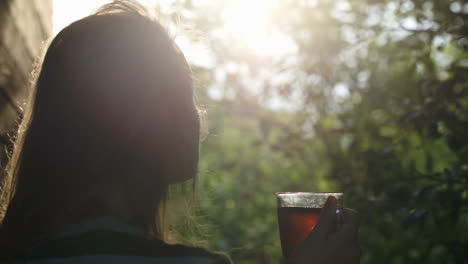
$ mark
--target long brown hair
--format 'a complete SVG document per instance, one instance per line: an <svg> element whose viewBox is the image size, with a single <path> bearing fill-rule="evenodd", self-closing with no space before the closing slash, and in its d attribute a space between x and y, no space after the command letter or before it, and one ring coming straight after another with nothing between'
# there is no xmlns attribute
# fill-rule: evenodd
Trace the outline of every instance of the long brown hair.
<svg viewBox="0 0 468 264"><path fill-rule="evenodd" d="M102 7L92 15L75 22L64 29L54 38L46 52L38 77L31 92L31 98L18 132L14 151L1 186L1 226L0 241L6 242L11 247L20 250L62 229L67 225L100 215L116 215L144 229L149 233L162 239L166 237L162 212L170 184L184 181L195 177L197 170L200 123L197 109L194 103L190 68L182 53L164 29L143 6L133 1L115 1Z"/></svg>

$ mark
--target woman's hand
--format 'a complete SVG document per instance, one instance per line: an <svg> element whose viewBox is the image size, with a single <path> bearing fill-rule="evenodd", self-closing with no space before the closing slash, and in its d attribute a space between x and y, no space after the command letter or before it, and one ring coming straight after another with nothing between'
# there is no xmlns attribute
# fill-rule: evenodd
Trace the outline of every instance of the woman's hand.
<svg viewBox="0 0 468 264"><path fill-rule="evenodd" d="M323 208L318 222L315 228L309 235L295 250L292 257L285 262L289 264L358 264L360 260L360 249L358 241L358 232L360 221L359 213L350 209L342 209L342 223L338 223L338 217L336 213L337 205L337 201L335 197L330 196Z"/></svg>

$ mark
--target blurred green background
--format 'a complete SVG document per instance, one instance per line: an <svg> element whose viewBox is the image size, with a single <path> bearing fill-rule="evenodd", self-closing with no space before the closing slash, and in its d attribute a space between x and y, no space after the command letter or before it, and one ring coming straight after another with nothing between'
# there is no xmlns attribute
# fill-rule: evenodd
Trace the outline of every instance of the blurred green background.
<svg viewBox="0 0 468 264"><path fill-rule="evenodd" d="M196 212L202 222L208 223L206 241L211 249L227 251L236 263L278 263L281 255L276 218L275 191L341 191L345 193L346 206L358 210L362 215L360 238L363 254L361 263L468 263L468 2L447 0L393 0L389 1L363 0L282 0L269 4L266 17L262 6L249 1L235 14L240 20L229 21L231 1L188 1L170 2L162 10L173 22L182 21L186 39L181 39L198 48L185 53L192 63L197 87L197 102L206 110L205 137L201 147L202 156L199 180L199 206ZM260 34L252 17L265 19ZM225 28L233 23L230 31Z"/></svg>

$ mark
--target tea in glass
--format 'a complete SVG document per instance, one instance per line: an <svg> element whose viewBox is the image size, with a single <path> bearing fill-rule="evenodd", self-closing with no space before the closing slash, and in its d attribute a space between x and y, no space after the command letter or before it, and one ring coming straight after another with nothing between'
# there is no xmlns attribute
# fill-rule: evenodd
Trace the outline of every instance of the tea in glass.
<svg viewBox="0 0 468 264"><path fill-rule="evenodd" d="M317 223L324 204L329 196L333 196L337 198L339 206L343 195L342 193L314 193L302 192L300 193L277 193L278 211L278 219L281 243L284 258L285 257L290 257L295 248L311 233Z"/></svg>

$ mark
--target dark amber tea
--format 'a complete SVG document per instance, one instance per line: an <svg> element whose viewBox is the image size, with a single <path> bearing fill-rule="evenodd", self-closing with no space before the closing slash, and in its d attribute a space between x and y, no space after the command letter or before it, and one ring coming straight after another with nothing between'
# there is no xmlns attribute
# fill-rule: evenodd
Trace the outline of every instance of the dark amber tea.
<svg viewBox="0 0 468 264"><path fill-rule="evenodd" d="M339 205L343 195L342 193L315 193L301 192L299 193L277 193L278 211L278 220L281 244L284 257L290 257L297 246L309 235L316 225L320 216L321 211L328 197L332 196L336 197Z"/></svg>
<svg viewBox="0 0 468 264"><path fill-rule="evenodd" d="M284 256L287 257L291 256L292 251L306 238L313 229L318 221L321 210L321 208L312 208L290 207L279 207L278 210L278 217L280 236L283 253Z"/></svg>

